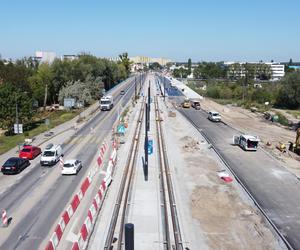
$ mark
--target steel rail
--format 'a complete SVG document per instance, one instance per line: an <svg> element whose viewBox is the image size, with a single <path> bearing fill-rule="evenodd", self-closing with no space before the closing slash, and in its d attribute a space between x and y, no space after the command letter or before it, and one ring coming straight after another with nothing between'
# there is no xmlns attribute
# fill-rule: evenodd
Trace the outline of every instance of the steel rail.
<svg viewBox="0 0 300 250"><path fill-rule="evenodd" d="M180 227L177 210L174 191L172 182L171 173L169 165L167 156L167 152L164 138L163 134L163 130L161 124L162 120L160 116L158 102L156 97L155 99L156 105L157 115L156 119L158 127L158 140L160 141L161 147L160 153L162 154L163 164L164 167L163 172L165 176L167 185L168 196L169 200L169 207L171 214L172 224L174 237L175 245L175 249L183 249L182 236L181 237Z"/></svg>
<svg viewBox="0 0 300 250"><path fill-rule="evenodd" d="M162 154L163 149L162 148L161 140L158 138L160 138L159 121L158 122L159 116L159 111L157 103L157 99L155 96L155 103L156 123L157 139L158 149L159 155L158 153L159 159L159 166L160 176L159 174L160 182L160 188L162 196L163 204L162 203L164 216L163 218L164 228L164 244L167 250L171 248L170 232L169 227L168 210L166 193L165 189L165 185L164 170L163 166L164 162Z"/></svg>
<svg viewBox="0 0 300 250"><path fill-rule="evenodd" d="M105 243L104 249L112 249L112 245L114 242L114 237L115 231L117 224L121 207L123 205L120 227L117 249L121 249L125 216L129 191L130 186L133 173L133 169L135 164L135 160L137 155L139 142L140 140L140 135L144 113L144 105L145 99L144 97L142 104L139 115L138 121L135 128L135 133L131 145L130 149L130 153L127 159L126 164L120 186L112 217L107 236ZM125 192L125 198L123 198Z"/></svg>

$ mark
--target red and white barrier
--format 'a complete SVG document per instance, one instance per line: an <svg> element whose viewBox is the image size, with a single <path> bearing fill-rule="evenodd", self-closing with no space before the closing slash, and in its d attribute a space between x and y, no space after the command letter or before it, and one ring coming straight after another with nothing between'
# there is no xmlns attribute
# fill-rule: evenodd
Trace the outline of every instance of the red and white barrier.
<svg viewBox="0 0 300 250"><path fill-rule="evenodd" d="M74 196L70 204L67 208L63 213L49 241L46 246L45 250L52 250L56 249L62 237L64 231L71 218L77 209L80 203L87 191L90 186L91 186L92 180L95 175L97 171L97 168L92 168L92 170L88 172L87 176L82 183L78 192ZM100 151L99 157L97 158L98 168L103 164L103 158L108 148L108 144L104 141L101 146ZM104 195L101 191L101 197L97 194L94 200L97 202L98 207L100 206L100 202ZM72 249L81 249L81 245L79 240L78 243L73 245ZM61 168L64 163L61 156L60 161ZM88 229L92 226L87 223L87 233L89 233ZM91 210L91 215L93 219L94 210ZM85 228L81 229L85 232ZM103 188L101 184L102 190ZM2 220L3 222L3 215Z"/></svg>
<svg viewBox="0 0 300 250"><path fill-rule="evenodd" d="M105 153L108 148L108 146L106 142L107 141L104 141L101 146L100 149L99 155L97 159L98 166L101 167L101 166L103 162L103 158Z"/></svg>
<svg viewBox="0 0 300 250"><path fill-rule="evenodd" d="M3 210L2 213L2 225L5 227L9 226L8 225L8 221L7 214L6 210Z"/></svg>
<svg viewBox="0 0 300 250"><path fill-rule="evenodd" d="M72 250L85 249L89 238L91 235L92 230L96 220L97 214L100 208L101 202L103 202L104 196L107 190L105 181L102 181L102 182L96 195L93 200L91 205L89 209L88 208L87 216L84 221L84 222L81 227L80 231L78 235L78 240L73 243Z"/></svg>

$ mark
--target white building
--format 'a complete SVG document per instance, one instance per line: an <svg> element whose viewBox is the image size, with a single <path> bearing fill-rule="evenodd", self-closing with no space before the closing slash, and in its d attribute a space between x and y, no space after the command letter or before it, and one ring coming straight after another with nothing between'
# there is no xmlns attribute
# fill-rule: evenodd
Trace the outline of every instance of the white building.
<svg viewBox="0 0 300 250"><path fill-rule="evenodd" d="M42 51L39 51L35 52L35 58L38 60L43 63L43 62L51 64L56 58L56 54L53 52L46 52Z"/></svg>
<svg viewBox="0 0 300 250"><path fill-rule="evenodd" d="M263 63L264 64L269 65L272 73L271 80L276 81L281 79L285 74L285 66L282 64L274 62L249 62L249 64L259 64ZM241 67L239 69L234 69L239 71L238 72L236 71L229 72L229 74L233 75L237 75L239 77L244 77L245 75L245 71L243 65L247 64L245 63L247 62L224 62L225 65L229 66L235 64L239 64ZM233 70L232 68L231 70Z"/></svg>
<svg viewBox="0 0 300 250"><path fill-rule="evenodd" d="M78 59L78 55L74 55L70 54L69 55L65 55L61 56L61 60L67 60L72 61Z"/></svg>
<svg viewBox="0 0 300 250"><path fill-rule="evenodd" d="M270 65L272 73L272 80L279 80L284 77L285 73L285 65L279 63L275 63L271 62L272 63L266 63L264 64Z"/></svg>

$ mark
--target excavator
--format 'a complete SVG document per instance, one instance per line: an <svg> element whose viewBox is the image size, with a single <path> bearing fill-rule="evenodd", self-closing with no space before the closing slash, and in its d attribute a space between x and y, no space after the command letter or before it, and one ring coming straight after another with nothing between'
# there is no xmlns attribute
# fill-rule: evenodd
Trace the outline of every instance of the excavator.
<svg viewBox="0 0 300 250"><path fill-rule="evenodd" d="M295 143L290 143L290 148L288 149L298 154L299 156L300 154L300 123L299 121L296 131L296 138Z"/></svg>

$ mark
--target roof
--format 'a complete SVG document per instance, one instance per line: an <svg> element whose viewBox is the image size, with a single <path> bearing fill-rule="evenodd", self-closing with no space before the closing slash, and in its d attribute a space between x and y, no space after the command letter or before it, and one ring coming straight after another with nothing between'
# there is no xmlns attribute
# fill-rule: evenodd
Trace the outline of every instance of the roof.
<svg viewBox="0 0 300 250"><path fill-rule="evenodd" d="M246 140L259 141L260 141L258 137L251 135L247 135L243 134L240 136L243 136Z"/></svg>
<svg viewBox="0 0 300 250"><path fill-rule="evenodd" d="M64 160L64 164L74 164L76 160L77 159L69 159L65 161Z"/></svg>
<svg viewBox="0 0 300 250"><path fill-rule="evenodd" d="M208 112L212 113L217 114L215 113L219 114L219 112L217 111L212 110Z"/></svg>

